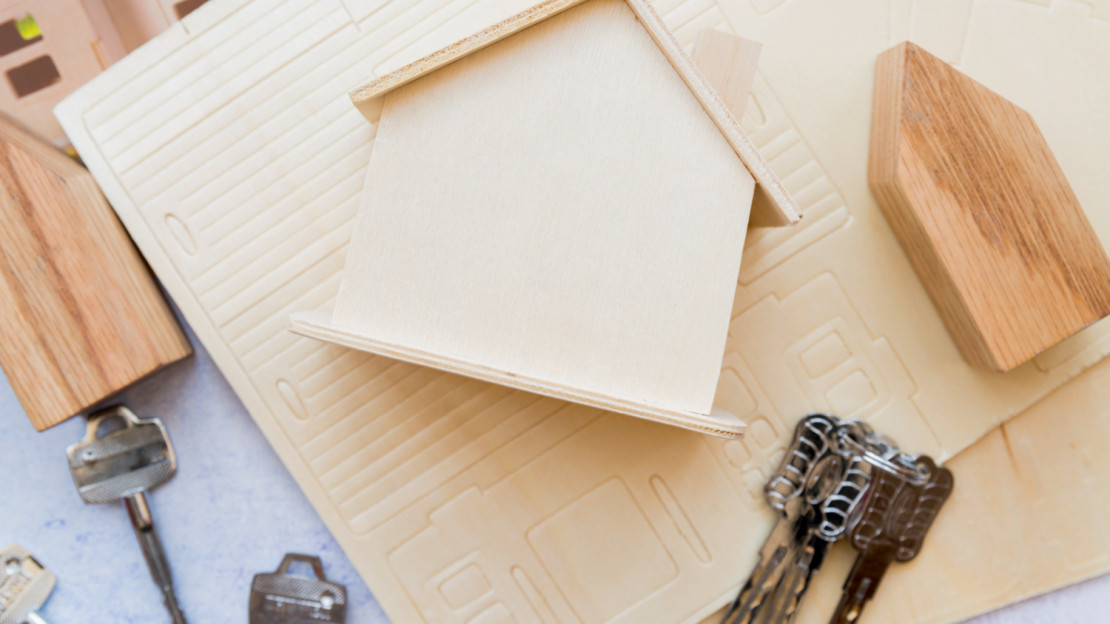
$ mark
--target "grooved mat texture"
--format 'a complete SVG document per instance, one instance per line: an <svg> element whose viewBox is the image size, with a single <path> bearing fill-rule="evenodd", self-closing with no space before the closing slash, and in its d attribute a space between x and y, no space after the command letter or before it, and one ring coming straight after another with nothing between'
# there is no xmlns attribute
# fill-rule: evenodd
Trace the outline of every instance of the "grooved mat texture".
<svg viewBox="0 0 1110 624"><path fill-rule="evenodd" d="M86 86L58 109L64 126L150 262L278 452L396 621L693 621L724 605L747 574L772 519L759 493L796 418L815 408L868 419L910 448L946 459L1099 359L1108 350L1107 326L1100 323L1003 377L964 365L866 188L866 166L873 62L878 53L909 36L1034 114L1101 238L1110 237L1110 214L1094 212L1110 192L1100 181L1110 126L1098 112L1109 90L1106 21L1079 2L951 2L825 2L818 0L661 0L654 5L686 45L704 28L722 28L765 43L744 126L806 213L795 227L751 231L747 240L717 401L750 424L745 441L720 440L514 391L292 336L283 330L290 311L331 309L375 129L350 105L345 90L524 8L524 2L377 2L229 0L204 6L176 27ZM865 613L873 621L946 621L1092 572L1067 556L1059 575L993 592L942 595L916 591L904 603L878 602ZM832 573L817 578L802 619L816 622L843 580ZM892 572L879 599L911 575L917 562Z"/></svg>

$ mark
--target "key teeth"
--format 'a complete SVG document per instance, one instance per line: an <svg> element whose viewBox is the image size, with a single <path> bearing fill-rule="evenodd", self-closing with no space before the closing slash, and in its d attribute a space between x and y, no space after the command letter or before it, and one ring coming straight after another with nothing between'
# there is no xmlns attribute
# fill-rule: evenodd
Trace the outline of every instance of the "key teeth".
<svg viewBox="0 0 1110 624"><path fill-rule="evenodd" d="M949 470L937 467L926 455L915 459L902 453L893 441L875 434L869 426L858 421L844 421L822 414L811 414L797 423L792 440L778 468L764 489L766 501L783 515L763 548L760 562L722 620L722 624L750 624L791 621L815 572L819 569L830 545L849 531L852 544L861 552L847 581L833 624L855 623L891 561L905 561L916 555L930 526L952 490L953 478ZM837 478L833 492L826 494Z"/></svg>

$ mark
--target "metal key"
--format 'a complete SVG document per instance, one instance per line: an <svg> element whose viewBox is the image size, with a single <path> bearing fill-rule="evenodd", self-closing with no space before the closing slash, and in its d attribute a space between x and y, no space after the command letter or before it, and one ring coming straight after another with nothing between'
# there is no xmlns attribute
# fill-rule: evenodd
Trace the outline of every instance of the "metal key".
<svg viewBox="0 0 1110 624"><path fill-rule="evenodd" d="M145 493L170 479L176 471L176 459L167 431L158 418L141 419L125 406L114 406L96 412L89 417L85 439L67 449L69 465L79 494L86 503L105 503L122 501L127 511L154 581L163 594L165 604L174 624L185 624L186 620L178 606L174 592L171 572L149 509ZM123 424L122 428L102 436L97 436L101 424L116 418Z"/></svg>
<svg viewBox="0 0 1110 624"><path fill-rule="evenodd" d="M320 558L314 556L291 553L285 556L276 572L256 575L253 579L249 604L249 624L303 624L342 623L346 621L347 599L345 586L326 580ZM315 574L314 578L289 573L290 564L298 561L310 564Z"/></svg>
<svg viewBox="0 0 1110 624"><path fill-rule="evenodd" d="M724 616L722 624L750 624L761 607L772 596L789 564L787 560L791 558L791 548L799 529L807 520L802 517L805 505L786 503L798 500L819 460L829 453L832 434L836 426L834 419L820 414L814 414L802 419L795 428L793 439L785 454L781 464L764 489L765 499L771 507L779 511L779 516L768 538L761 549L757 566Z"/></svg>
<svg viewBox="0 0 1110 624"><path fill-rule="evenodd" d="M761 614L759 621L769 623L787 623L792 621L813 576L822 566L830 546L844 535L850 513L858 504L869 485L868 473L860 458L836 452L825 459L825 466L817 469L821 475L813 478L814 488L806 492L803 502L807 505L805 535L795 538L794 560L771 601L765 615ZM831 493L827 488L835 486Z"/></svg>
<svg viewBox="0 0 1110 624"><path fill-rule="evenodd" d="M46 601L53 589L56 581L55 576L40 563L27 551L18 545L12 544L0 551L0 624L47 624L37 612Z"/></svg>
<svg viewBox="0 0 1110 624"><path fill-rule="evenodd" d="M871 485L861 505L849 520L849 537L852 544L860 553L844 586L841 599L831 620L832 624L848 624L857 621L865 604L874 594L883 575L893 561L906 562L915 557L920 550L924 537L940 509L951 493L954 483L953 475L947 468L939 467L927 455L912 459L894 448L883 448L880 443L878 450L872 446L861 455L872 467Z"/></svg>
<svg viewBox="0 0 1110 624"><path fill-rule="evenodd" d="M829 545L844 533L848 516L867 486L867 476L852 458L835 447L833 433L841 423L833 417L815 413L806 417L796 427L794 437L780 467L765 487L765 498L769 504L780 512L780 517L760 552L760 561L738 596L724 616L723 622L729 624L754 624L766 622L789 622L795 613L812 575L822 564Z"/></svg>

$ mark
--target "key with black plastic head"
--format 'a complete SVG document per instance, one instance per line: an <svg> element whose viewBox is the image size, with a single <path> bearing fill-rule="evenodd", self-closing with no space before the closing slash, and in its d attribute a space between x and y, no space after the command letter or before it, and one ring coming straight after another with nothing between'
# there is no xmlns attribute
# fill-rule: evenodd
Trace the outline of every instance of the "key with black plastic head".
<svg viewBox="0 0 1110 624"><path fill-rule="evenodd" d="M769 505L779 512L776 523L760 551L757 566L722 619L722 624L752 624L761 608L770 600L794 557L792 550L800 527L804 527L808 520L804 515L808 507L798 502L810 475L820 460L829 453L831 442L830 436L837 425L834 418L815 413L801 420L795 428L794 436L778 469L768 482L764 490L765 498Z"/></svg>
<svg viewBox="0 0 1110 624"><path fill-rule="evenodd" d="M819 463L811 475L803 495L787 503L804 506L804 521L798 525L792 550L794 559L788 563L787 571L775 590L771 599L765 607L761 608L753 621L762 624L786 624L793 620L813 576L822 566L830 546L845 534L849 515L859 502L869 485L869 476L862 460L850 454L843 453L835 446Z"/></svg>

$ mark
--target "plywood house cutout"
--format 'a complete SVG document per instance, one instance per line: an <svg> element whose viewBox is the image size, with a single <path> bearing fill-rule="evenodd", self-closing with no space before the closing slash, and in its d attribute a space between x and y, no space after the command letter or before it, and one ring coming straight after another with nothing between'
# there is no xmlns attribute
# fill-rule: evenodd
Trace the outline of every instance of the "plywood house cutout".
<svg viewBox="0 0 1110 624"><path fill-rule="evenodd" d="M713 407L753 195L758 181L782 223L797 218L790 198L719 97L645 1L637 0L556 0L538 6L352 92L354 102L378 127L360 210L333 314L294 315L289 328L300 334L537 393L720 435L741 435L743 422Z"/></svg>

